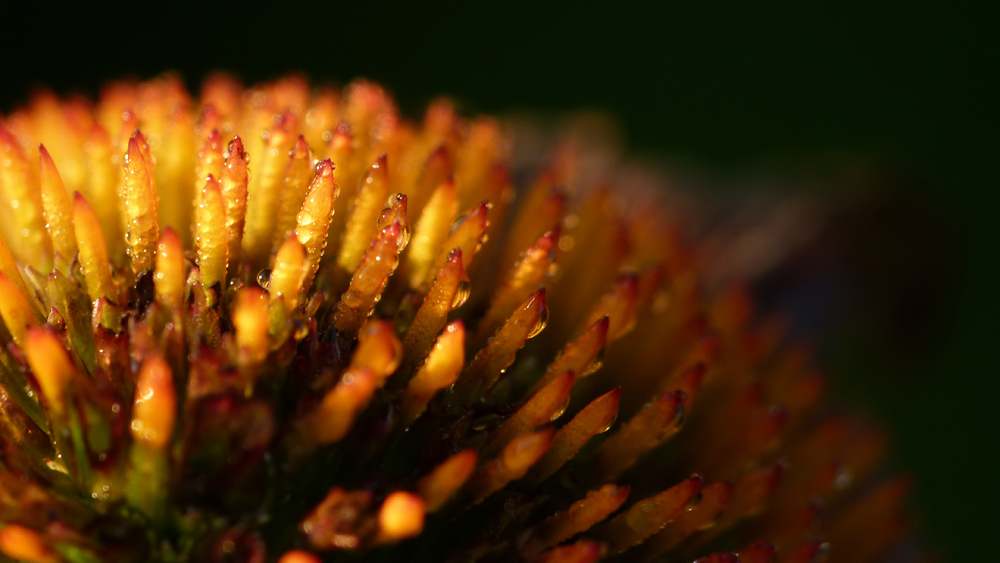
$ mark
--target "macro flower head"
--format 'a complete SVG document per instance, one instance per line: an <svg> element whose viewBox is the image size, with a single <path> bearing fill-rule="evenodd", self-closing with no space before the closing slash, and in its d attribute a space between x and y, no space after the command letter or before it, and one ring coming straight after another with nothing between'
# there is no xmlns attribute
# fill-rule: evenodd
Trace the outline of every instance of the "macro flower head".
<svg viewBox="0 0 1000 563"><path fill-rule="evenodd" d="M229 76L213 76L192 96L175 75L147 81L110 83L95 102L41 93L0 121L0 432L0 551L11 560L32 562L501 561L867 562L879 560L904 534L906 480L887 476L880 463L887 443L878 427L827 406L825 377L805 344L789 337L778 312L756 310L747 287L705 285L706 263L693 251L680 216L651 193L592 177L572 139L547 147L539 170L512 167L513 140L495 118L464 116L447 100L435 100L418 120L401 117L390 94L373 82L355 81L344 89L315 88L298 76L246 88Z"/></svg>

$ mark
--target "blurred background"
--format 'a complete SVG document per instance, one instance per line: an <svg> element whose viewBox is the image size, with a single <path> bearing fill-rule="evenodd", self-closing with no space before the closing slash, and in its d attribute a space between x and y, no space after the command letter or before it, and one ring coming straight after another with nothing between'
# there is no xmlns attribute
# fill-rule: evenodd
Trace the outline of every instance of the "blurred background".
<svg viewBox="0 0 1000 563"><path fill-rule="evenodd" d="M914 517L929 541L952 561L982 560L996 523L998 449L996 406L1000 379L995 359L998 247L994 219L998 205L996 122L996 14L986 14L988 3L842 0L838 2L573 2L563 6L513 2L445 6L246 1L63 7L41 3L31 6L0 0L0 111L7 112L42 83L61 93L82 92L92 96L105 81L124 76L148 78L168 69L179 71L193 88L209 71L226 68L250 83L300 70L315 80L342 83L361 75L389 86L405 112L416 118L428 100L440 94L456 97L464 111L551 116L594 109L617 117L627 152L710 185L706 198L732 209L731 220L714 228L732 234L778 225L795 232L808 227L811 234L777 261L777 270L756 280L755 289L763 303L792 308L803 332L820 335L820 351L841 395L880 418L895 434L893 463L915 475ZM752 209L800 201L804 194L812 207L789 224Z"/></svg>

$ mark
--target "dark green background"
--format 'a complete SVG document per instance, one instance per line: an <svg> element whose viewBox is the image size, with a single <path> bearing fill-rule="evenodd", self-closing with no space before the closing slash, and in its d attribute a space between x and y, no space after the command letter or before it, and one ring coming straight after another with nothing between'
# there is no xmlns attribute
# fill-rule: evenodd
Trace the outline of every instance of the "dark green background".
<svg viewBox="0 0 1000 563"><path fill-rule="evenodd" d="M937 346L911 350L916 361L895 368L870 345L851 348L833 367L845 388L870 405L894 431L896 462L917 476L916 505L932 542L958 562L986 555L998 520L996 409L997 396L995 279L998 250L993 222L998 208L996 121L996 15L970 2L765 2L727 1L636 3L616 1L551 5L497 2L475 6L408 6L238 2L163 7L134 3L110 8L0 5L0 108L10 109L34 83L93 92L103 81L126 74L150 77L165 69L178 69L194 85L209 69L232 69L251 82L299 69L318 79L347 79L360 74L387 84L410 112L438 93L453 95L474 111L605 109L623 120L632 152L675 155L706 169L736 176L777 158L785 162L834 155L866 158L920 180L920 194L957 234L952 287Z"/></svg>

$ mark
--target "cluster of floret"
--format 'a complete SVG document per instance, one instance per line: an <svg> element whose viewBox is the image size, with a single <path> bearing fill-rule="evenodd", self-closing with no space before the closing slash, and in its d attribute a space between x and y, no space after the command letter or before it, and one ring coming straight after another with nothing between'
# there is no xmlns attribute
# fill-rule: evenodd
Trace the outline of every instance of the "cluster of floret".
<svg viewBox="0 0 1000 563"><path fill-rule="evenodd" d="M494 118L463 118L447 100L432 103L421 123L404 120L383 88L360 80L342 90L313 88L296 76L246 89L225 75L209 79L195 100L174 76L109 85L96 103L42 93L0 121L0 553L26 562L316 562L321 560L590 562L603 559L762 563L863 562L877 559L899 536L905 482L877 477L884 439L877 430L823 407L824 380L804 347L787 341L779 318L756 313L740 286L710 294L699 282L699 266L674 225L654 206L628 204L616 186L584 181L571 148L554 146L549 168L528 176L509 170L510 143Z"/></svg>

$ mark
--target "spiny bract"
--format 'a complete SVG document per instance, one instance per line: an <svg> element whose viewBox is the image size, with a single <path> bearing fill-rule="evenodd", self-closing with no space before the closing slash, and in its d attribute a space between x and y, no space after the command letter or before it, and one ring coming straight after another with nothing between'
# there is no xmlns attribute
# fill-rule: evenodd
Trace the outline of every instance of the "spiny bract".
<svg viewBox="0 0 1000 563"><path fill-rule="evenodd" d="M753 313L745 289L708 292L699 282L699 263L657 206L624 198L616 186L589 188L570 144L554 148L546 169L525 179L509 170L510 143L494 118L462 118L448 101L432 102L421 124L401 119L388 93L370 81L315 91L298 76L246 89L225 75L207 80L197 101L170 75L146 83L112 83L96 102L41 93L0 125L0 266L2 457L0 464L0 550L7 558L31 562L112 562L521 561L568 562L661 560L746 563L874 560L899 537L905 481L875 477L885 440L878 430L820 407L824 384L805 347L786 344L780 320Z"/></svg>

